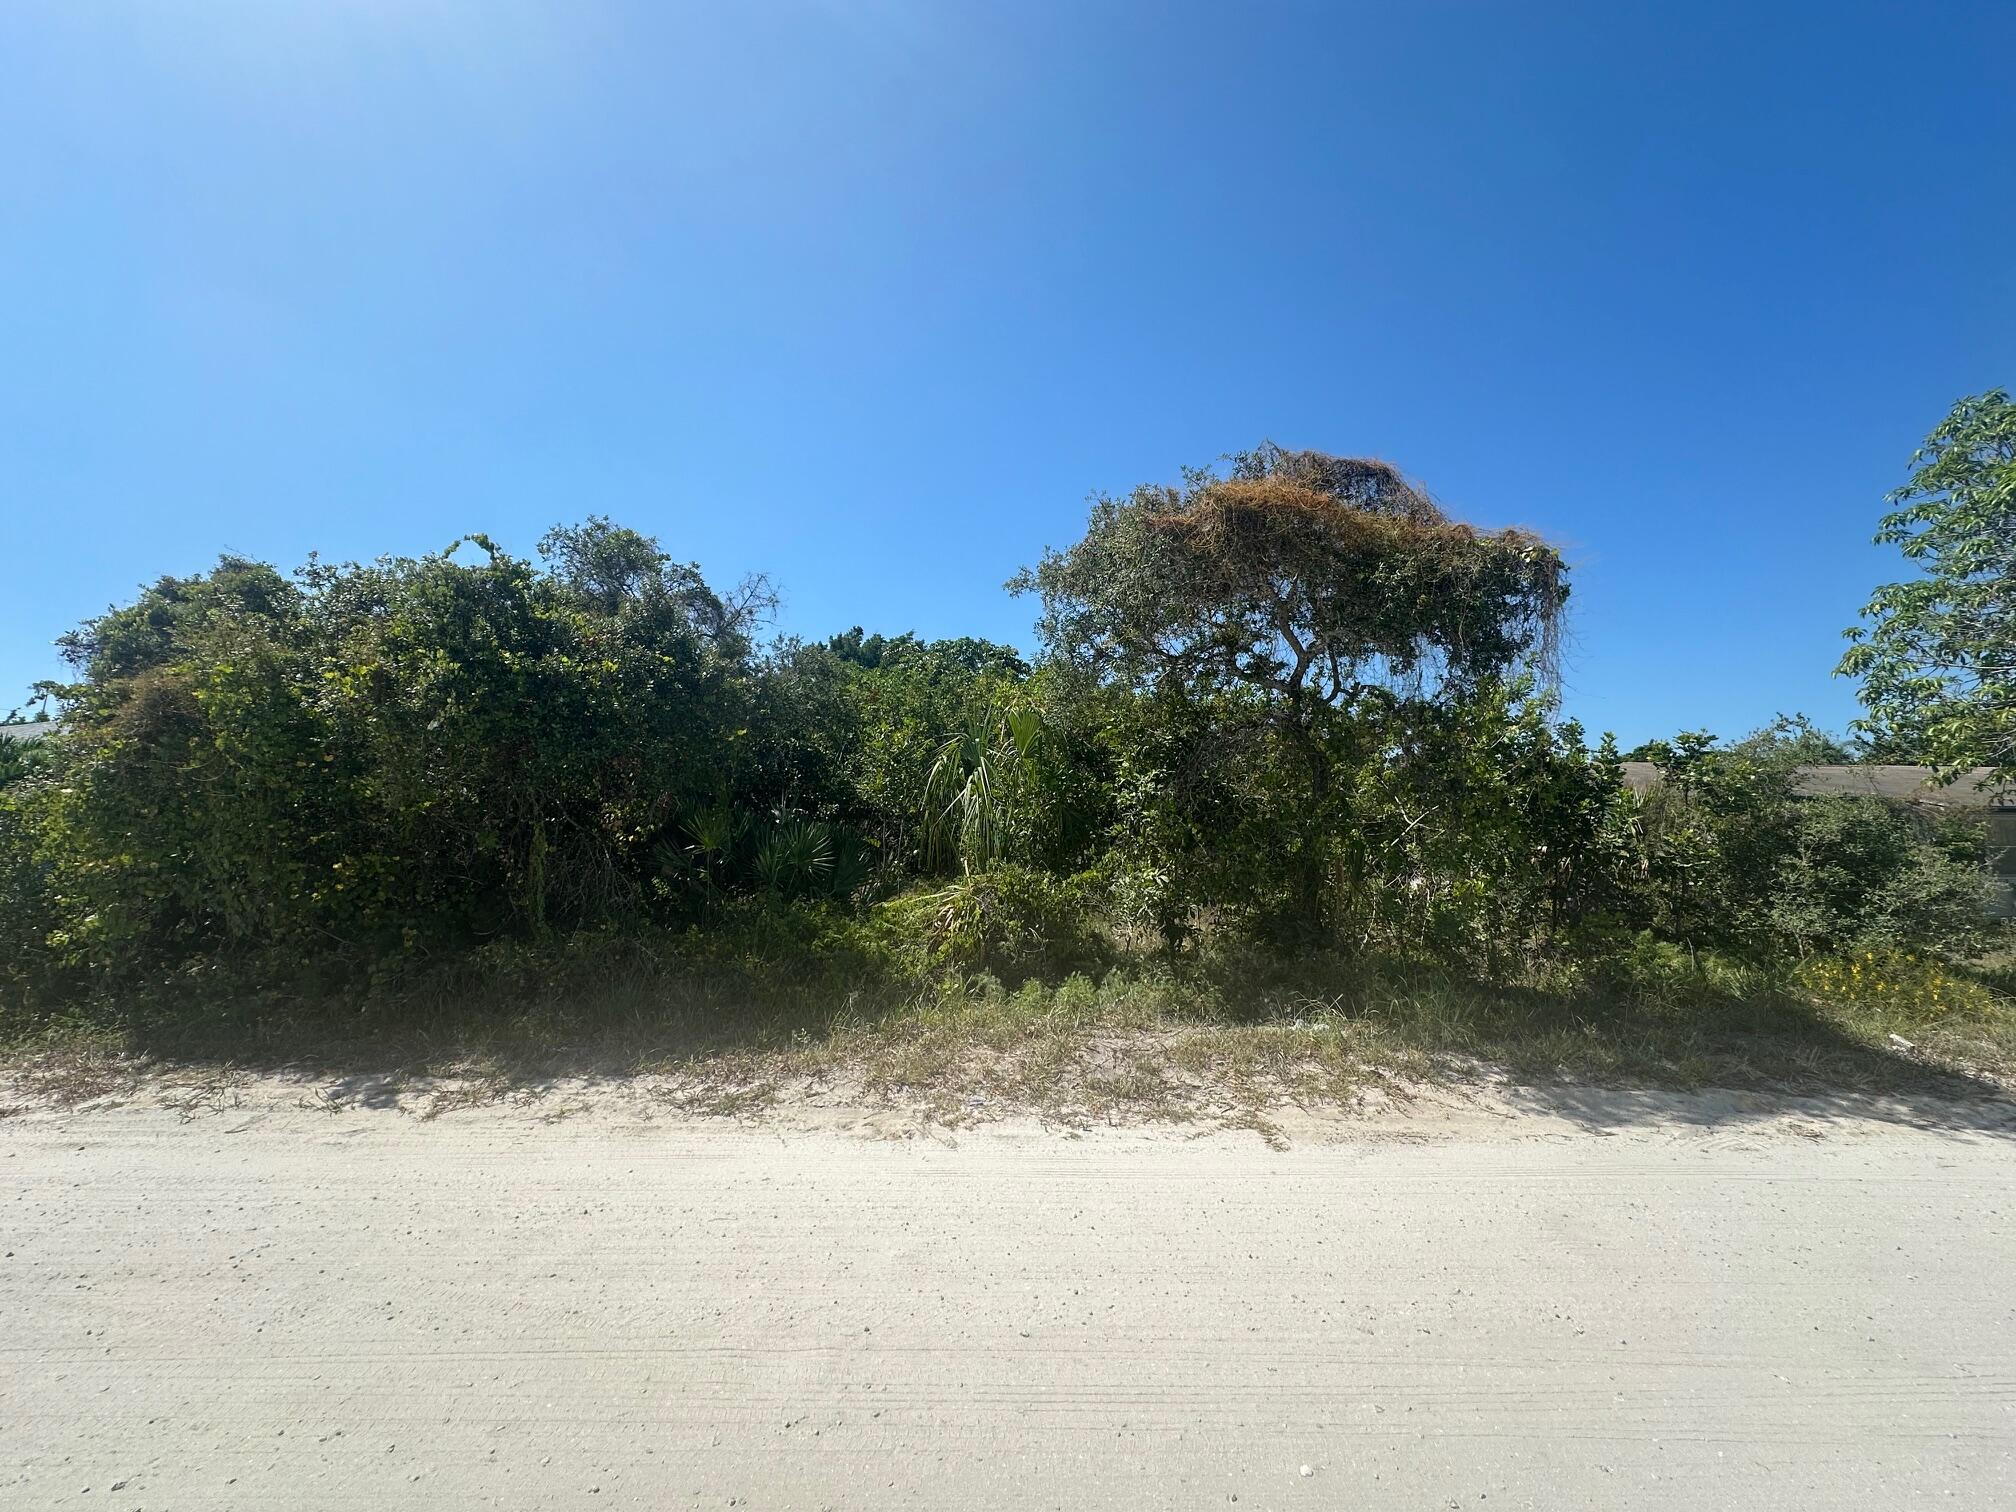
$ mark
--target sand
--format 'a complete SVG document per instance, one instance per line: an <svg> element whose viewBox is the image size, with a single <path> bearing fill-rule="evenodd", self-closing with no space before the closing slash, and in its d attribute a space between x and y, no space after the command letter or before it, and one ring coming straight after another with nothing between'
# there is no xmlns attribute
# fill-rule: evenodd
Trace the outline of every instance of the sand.
<svg viewBox="0 0 2016 1512"><path fill-rule="evenodd" d="M77 1109L12 1102L0 1142L0 1507L25 1509L946 1508L1852 1508L2016 1506L2016 1130L2009 1106L1501 1089L1281 1121L1285 1150L1249 1133L1150 1127L1067 1130L1011 1121L946 1131L879 1110L787 1107L747 1123L670 1114L634 1089L577 1087L421 1119L409 1090L246 1078L200 1097L143 1086Z"/></svg>

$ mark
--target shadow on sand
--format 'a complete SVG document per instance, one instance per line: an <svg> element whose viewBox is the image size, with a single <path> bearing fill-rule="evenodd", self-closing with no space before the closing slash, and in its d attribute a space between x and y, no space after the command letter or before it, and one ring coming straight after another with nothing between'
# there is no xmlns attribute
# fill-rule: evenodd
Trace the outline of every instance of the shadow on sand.
<svg viewBox="0 0 2016 1512"><path fill-rule="evenodd" d="M1801 1001L1704 996L1685 1003L1633 1003L1443 982L1439 991L1392 992L1312 1014L1310 992L1213 996L1209 1011L1176 1010L1148 1021L1095 1011L1064 1024L1040 1008L1019 1021L997 1003L973 1037L979 1058L1071 1038L1069 1062L1116 1085L1130 1068L1148 1072L1155 1096L1134 1111L1139 1118L1255 1116L1289 1103L1349 1120L1370 1085L1402 1092L1385 1109L1404 1108L1409 1085L1562 1120L1597 1134L1652 1127L1734 1128L1787 1118L1815 1128L1875 1123L1971 1134L2016 1135L2016 1108L2007 1081L1957 1068L2009 1054L2006 1031L1935 1027L1912 1043L1868 1026L1853 1034ZM642 1086L680 1110L760 1118L780 1089L818 1084L823 1095L917 1080L891 1071L924 1025L900 999L855 1000L844 1015L792 1011L733 994L683 994L658 990L549 997L531 1004L439 999L427 1008L340 1015L280 999L203 1020L166 1016L126 1023L109 1055L131 1075L157 1074L195 1088L250 1076L285 1083L324 1108L430 1110L503 1100L526 1106ZM971 1083L984 1119L1046 1110L982 1077ZM1228 1064L1171 1054L1185 1036L1200 1036ZM1298 1078L1286 1058L1327 1052L1322 1079ZM908 1085L902 1093L929 1103L931 1086ZM61 1099L60 1073L42 1080ZM94 1080L80 1060L76 1086Z"/></svg>
<svg viewBox="0 0 2016 1512"><path fill-rule="evenodd" d="M1511 1085L1494 1089L1498 1100L1514 1109L1563 1119L1591 1133L1616 1133L1656 1126L1725 1131L1790 1120L1824 1130L1830 1126L1885 1124L1923 1131L2016 1138L2016 1104L1997 1088L1978 1083L1976 1092L1871 1092L1859 1091L1803 1092L1767 1089L1609 1087L1565 1082Z"/></svg>

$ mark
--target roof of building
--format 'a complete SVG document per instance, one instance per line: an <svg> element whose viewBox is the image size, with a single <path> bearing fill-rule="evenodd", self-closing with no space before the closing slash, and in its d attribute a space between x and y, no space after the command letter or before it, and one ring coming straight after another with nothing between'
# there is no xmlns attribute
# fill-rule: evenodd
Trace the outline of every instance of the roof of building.
<svg viewBox="0 0 2016 1512"><path fill-rule="evenodd" d="M54 732L58 727L58 721L46 719L16 723L0 723L0 739L19 740L33 740Z"/></svg>
<svg viewBox="0 0 2016 1512"><path fill-rule="evenodd" d="M1994 782L1990 768L1975 768L1948 784L1940 784L1933 768L1902 765L1858 764L1854 765L1809 765L1796 768L1796 790L1804 796L1875 796L1895 801L1958 811L2016 807L2016 786ZM1635 791L1644 792L1660 780L1660 769L1651 762L1627 761L1623 764L1626 784Z"/></svg>

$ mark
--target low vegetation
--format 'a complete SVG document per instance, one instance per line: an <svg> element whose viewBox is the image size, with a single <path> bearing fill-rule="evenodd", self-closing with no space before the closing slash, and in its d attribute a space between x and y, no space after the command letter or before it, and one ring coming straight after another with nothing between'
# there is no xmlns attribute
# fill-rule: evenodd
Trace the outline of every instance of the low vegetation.
<svg viewBox="0 0 2016 1512"><path fill-rule="evenodd" d="M1456 524L1389 466L1266 447L1184 480L1094 502L1086 538L1015 579L1042 607L1037 658L989 642L864 635L762 642L770 596L760 580L723 594L647 537L599 519L548 534L534 563L473 536L434 556L280 571L231 557L197 578L167 578L64 639L76 680L52 689L62 734L0 749L0 1027L21 1065L81 1070L93 1057L470 1072L500 1080L671 1069L730 1109L794 1083L914 1100L949 1118L971 1109L1231 1111L1481 1070L1679 1084L1988 1088L2010 1067L2016 1026L1994 970L1981 834L1875 798L1800 797L1795 772L1819 736L1795 721L1730 746L1697 732L1646 748L1665 781L1634 794L1613 744L1558 718L1550 682L1568 581L1560 555L1534 535Z"/></svg>

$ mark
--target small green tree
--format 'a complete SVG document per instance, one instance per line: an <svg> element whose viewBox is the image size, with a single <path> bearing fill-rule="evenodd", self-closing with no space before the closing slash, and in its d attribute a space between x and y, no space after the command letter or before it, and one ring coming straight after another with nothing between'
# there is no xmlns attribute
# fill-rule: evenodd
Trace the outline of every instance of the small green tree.
<svg viewBox="0 0 2016 1512"><path fill-rule="evenodd" d="M1367 937L1397 951L1470 961L1494 977L1540 953L1571 945L1586 927L1614 919L1623 907L1633 851L1628 798L1613 741L1590 747L1578 723L1556 721L1554 701L1522 680L1486 688L1457 705L1412 711L1403 745L1360 766L1356 804L1364 854L1360 917Z"/></svg>
<svg viewBox="0 0 2016 1512"><path fill-rule="evenodd" d="M1914 472L1891 496L1876 539L1923 568L1921 577L1879 587L1863 611L1868 624L1845 632L1853 643L1836 670L1861 679L1859 698L1869 714L1859 727L1879 746L1915 749L1950 778L1975 765L2016 772L2016 405L2002 389L1960 400L1913 458Z"/></svg>

